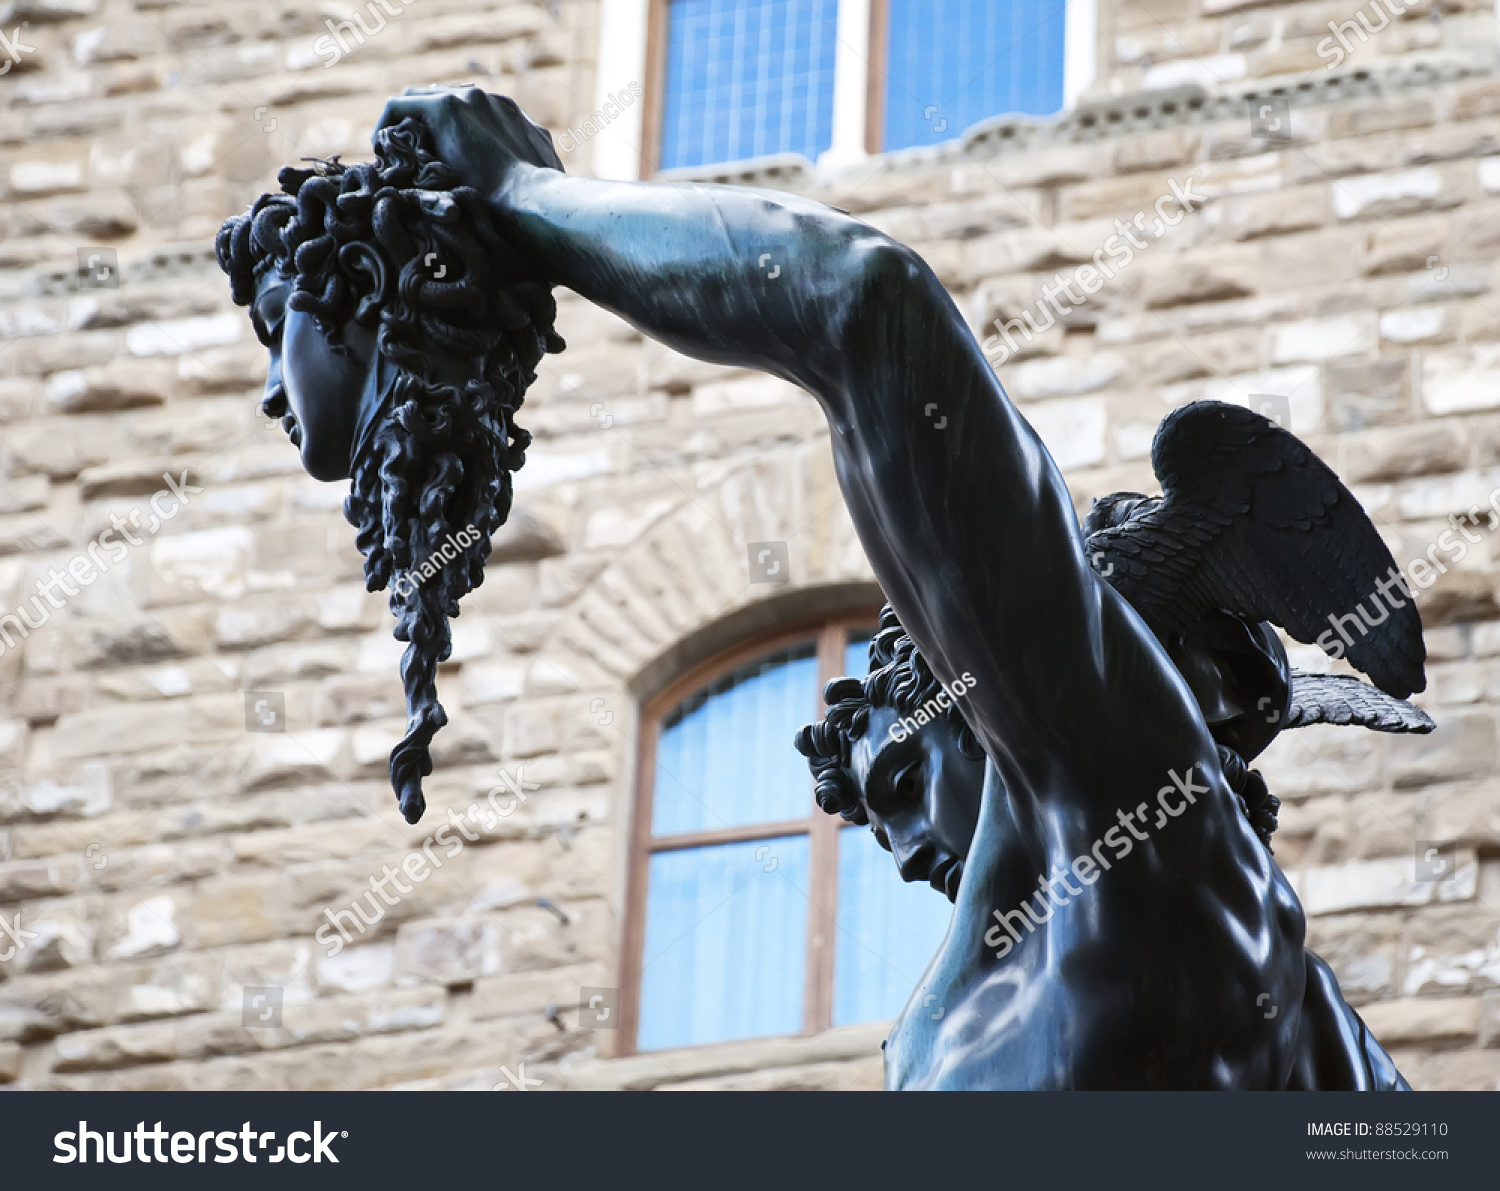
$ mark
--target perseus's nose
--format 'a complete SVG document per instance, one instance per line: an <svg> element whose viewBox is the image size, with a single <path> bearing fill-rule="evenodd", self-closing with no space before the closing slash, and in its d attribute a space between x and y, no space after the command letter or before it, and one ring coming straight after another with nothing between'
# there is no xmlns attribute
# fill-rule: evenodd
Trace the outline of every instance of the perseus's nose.
<svg viewBox="0 0 1500 1191"><path fill-rule="evenodd" d="M908 882L925 880L935 855L935 849L931 843L920 837L916 839L892 839L892 848L902 880Z"/></svg>

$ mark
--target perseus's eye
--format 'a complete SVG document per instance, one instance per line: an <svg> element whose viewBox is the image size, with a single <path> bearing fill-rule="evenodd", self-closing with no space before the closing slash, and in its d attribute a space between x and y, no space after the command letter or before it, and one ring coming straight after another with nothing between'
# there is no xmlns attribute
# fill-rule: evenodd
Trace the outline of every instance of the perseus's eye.
<svg viewBox="0 0 1500 1191"><path fill-rule="evenodd" d="M920 779L921 761L914 761L897 774L892 784L895 795L902 802L914 802L919 800L921 795Z"/></svg>

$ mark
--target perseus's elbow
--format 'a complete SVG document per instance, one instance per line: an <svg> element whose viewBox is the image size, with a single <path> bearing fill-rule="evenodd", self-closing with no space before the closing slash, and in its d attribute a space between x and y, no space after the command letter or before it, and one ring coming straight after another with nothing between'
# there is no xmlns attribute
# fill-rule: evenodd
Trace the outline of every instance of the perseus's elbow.
<svg viewBox="0 0 1500 1191"><path fill-rule="evenodd" d="M934 273L924 260L912 249L872 229L864 228L864 234L850 238L844 249L844 273L852 304L851 314L878 316L900 306L909 306L914 300L920 302L924 295L937 300L944 292Z"/></svg>
<svg viewBox="0 0 1500 1191"><path fill-rule="evenodd" d="M850 272L865 287L903 292L933 276L930 267L913 249L871 229L865 228L863 235L852 237L845 251Z"/></svg>

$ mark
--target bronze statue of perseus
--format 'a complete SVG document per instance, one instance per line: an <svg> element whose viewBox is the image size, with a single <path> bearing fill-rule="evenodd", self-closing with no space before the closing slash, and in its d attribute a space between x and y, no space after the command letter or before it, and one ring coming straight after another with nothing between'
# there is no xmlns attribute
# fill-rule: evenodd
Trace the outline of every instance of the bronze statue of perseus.
<svg viewBox="0 0 1500 1191"><path fill-rule="evenodd" d="M1304 911L1266 845L1275 810L1244 764L1280 726L1250 713L1290 715L1296 688L1267 620L1295 634L1362 581L1366 552L1314 591L1196 586L1178 570L1222 578L1237 565L1231 545L1268 530L1238 506L1246 501L1279 525L1314 520L1336 538L1364 517L1331 472L1302 460L1307 486L1278 493L1270 479L1290 443L1217 411L1220 446L1241 461L1230 491L1168 451L1165 496L1106 504L1086 538L1060 470L1002 387L951 298L919 255L847 213L796 195L728 186L607 181L566 175L547 135L510 100L472 88L427 88L388 101L369 164L322 163L281 173L282 189L223 227L218 256L273 357L263 408L283 419L314 477L352 480L348 504L371 590L391 590L410 721L390 766L403 814L419 818L431 736L445 723L433 682L461 596L480 582L491 533L504 521L529 439L514 419L543 352L559 350L550 287L563 285L677 351L708 362L762 370L806 389L826 414L839 483L866 555L893 609L863 705L809 746L825 808L932 820L930 853L902 864L954 898L953 922L911 1002L945 1007L901 1016L885 1048L890 1088L1178 1088L1399 1087L1405 1084L1304 946ZM1367 672L1397 697L1421 688L1409 624L1373 651ZM948 713L891 743L915 682L948 692ZM413 581L439 545L470 524L479 531L458 559ZM1181 547L1166 568L1136 567L1165 537ZM1095 847L1127 833L1129 855ZM1023 903L1038 911L1029 930L1017 925ZM1126 591L1100 572L1113 559Z"/></svg>

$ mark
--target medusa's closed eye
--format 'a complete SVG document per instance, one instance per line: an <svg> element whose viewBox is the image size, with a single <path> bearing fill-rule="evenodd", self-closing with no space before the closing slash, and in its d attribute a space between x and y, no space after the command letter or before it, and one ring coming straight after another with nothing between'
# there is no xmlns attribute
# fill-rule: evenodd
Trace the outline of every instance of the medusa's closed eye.
<svg viewBox="0 0 1500 1191"><path fill-rule="evenodd" d="M261 344L269 349L277 347L280 341L286 310L286 303L290 287L286 284L268 285L261 290L251 307L250 313L252 325Z"/></svg>

